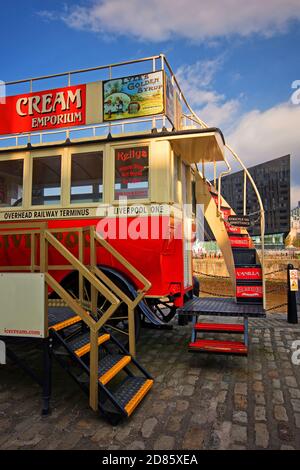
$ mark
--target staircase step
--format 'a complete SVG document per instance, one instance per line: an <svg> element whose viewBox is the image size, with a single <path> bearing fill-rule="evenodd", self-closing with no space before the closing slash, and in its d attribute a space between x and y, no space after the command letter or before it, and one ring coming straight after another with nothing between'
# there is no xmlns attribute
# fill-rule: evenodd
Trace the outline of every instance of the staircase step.
<svg viewBox="0 0 300 470"><path fill-rule="evenodd" d="M236 280L239 281L257 281L262 280L262 269L260 265L256 265L258 266L250 266L236 267L235 271L236 275Z"/></svg>
<svg viewBox="0 0 300 470"><path fill-rule="evenodd" d="M117 354L111 354L113 355L108 354L104 358L100 359L98 371L99 375L99 382L103 385L107 384L113 377L131 362L131 356L125 356Z"/></svg>
<svg viewBox="0 0 300 470"><path fill-rule="evenodd" d="M61 330L69 327L78 323L82 321L81 317L79 316L73 316L73 317L53 325L49 328L57 331L61 331Z"/></svg>
<svg viewBox="0 0 300 470"><path fill-rule="evenodd" d="M127 377L122 383L114 394L115 399L119 402L126 412L129 417L131 415L138 405L146 395L153 385L154 381L143 377Z"/></svg>
<svg viewBox="0 0 300 470"><path fill-rule="evenodd" d="M242 342L232 341L205 340L204 340L198 340L189 344L189 351L194 351L208 353L231 354L243 355L247 355L248 350L246 345Z"/></svg>
<svg viewBox="0 0 300 470"><path fill-rule="evenodd" d="M245 249L251 248L251 240L249 236L247 235L240 234L235 236L230 236L229 239L232 247L235 248L247 248Z"/></svg>
<svg viewBox="0 0 300 470"><path fill-rule="evenodd" d="M90 336L89 332L84 332L86 333L82 333L74 339L68 343L68 347L79 357L81 357L86 354L90 352L91 345L90 344ZM108 334L101 334L98 338L98 346L99 346L110 339L110 335Z"/></svg>
<svg viewBox="0 0 300 470"><path fill-rule="evenodd" d="M242 324L232 324L228 323L223 324L219 323L196 323L193 328L198 331L213 332L218 332L239 333L244 333L244 325Z"/></svg>
<svg viewBox="0 0 300 470"><path fill-rule="evenodd" d="M247 282L237 281L236 290L236 295L237 301L251 301L249 302L257 301L261 301L263 297L263 289L262 282L258 281L254 281L246 283Z"/></svg>
<svg viewBox="0 0 300 470"><path fill-rule="evenodd" d="M252 265L255 266L257 265L256 256L256 250L253 248L246 249L244 248L238 248L232 247L232 249L235 265L237 267L248 265L248 266Z"/></svg>

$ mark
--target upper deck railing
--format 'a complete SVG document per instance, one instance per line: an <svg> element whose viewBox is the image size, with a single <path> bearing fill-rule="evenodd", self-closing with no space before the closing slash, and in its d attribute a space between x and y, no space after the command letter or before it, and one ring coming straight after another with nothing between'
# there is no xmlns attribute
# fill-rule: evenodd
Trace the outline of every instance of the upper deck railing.
<svg viewBox="0 0 300 470"><path fill-rule="evenodd" d="M40 91L45 89L45 82L49 88L61 86L70 86L79 84L77 78L84 78L80 83L85 83L98 80L108 80L131 74L135 74L155 72L160 70L165 71L170 78L174 87L176 90L183 110L182 119L182 126L205 127L200 120L190 119L189 115L194 114L183 93L172 69L164 54L144 58L88 68L69 71L54 74L11 81L5 83L7 96L17 93L31 93L35 91ZM105 122L100 124L75 126L71 128L48 129L44 131L30 132L0 136L0 148L12 147L29 144L40 144L59 141L63 142L67 138L88 138L107 135L109 133L122 134L128 132L150 131L154 128L162 129L167 128L172 129L173 126L165 113L148 118L125 119L112 122ZM40 84L43 84L43 89L39 88ZM60 78L59 84L55 81ZM148 65L145 71L145 64ZM13 93L9 93L12 89Z"/></svg>

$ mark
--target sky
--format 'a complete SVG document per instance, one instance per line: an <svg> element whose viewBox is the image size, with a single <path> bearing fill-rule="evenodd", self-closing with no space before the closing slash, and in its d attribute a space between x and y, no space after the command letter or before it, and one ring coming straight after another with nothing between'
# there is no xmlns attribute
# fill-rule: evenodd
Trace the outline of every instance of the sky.
<svg viewBox="0 0 300 470"><path fill-rule="evenodd" d="M191 105L198 115L211 126L220 127L229 143L248 166L290 153L292 158L292 207L300 200L300 64L299 55L300 33L300 0L209 0L126 0L29 0L25 2L18 0L0 1L1 28L0 33L0 80L7 81L100 65L163 53L167 56L182 88Z"/></svg>

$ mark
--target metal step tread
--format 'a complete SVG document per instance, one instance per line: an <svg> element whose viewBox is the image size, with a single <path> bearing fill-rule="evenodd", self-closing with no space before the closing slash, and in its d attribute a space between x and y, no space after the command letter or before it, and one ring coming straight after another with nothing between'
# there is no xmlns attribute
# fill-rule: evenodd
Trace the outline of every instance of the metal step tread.
<svg viewBox="0 0 300 470"><path fill-rule="evenodd" d="M152 379L148 379L144 377L127 377L121 384L118 389L114 392L114 396L116 400L120 403L121 407L125 410L129 417L135 409L145 396L151 388L154 382Z"/></svg>
<svg viewBox="0 0 300 470"><path fill-rule="evenodd" d="M104 385L106 384L119 372L131 362L131 356L127 355L115 354L107 354L106 356L100 359L99 364L98 370L99 382Z"/></svg>
<svg viewBox="0 0 300 470"><path fill-rule="evenodd" d="M59 323L74 317L74 313L70 308L66 307L49 307L48 310L48 322L49 328Z"/></svg>
<svg viewBox="0 0 300 470"><path fill-rule="evenodd" d="M248 351L247 346L243 342L233 341L206 340L197 340L197 341L189 343L189 351L196 351L210 353L233 354L246 355Z"/></svg>
<svg viewBox="0 0 300 470"><path fill-rule="evenodd" d="M81 317L79 316L74 315L72 317L60 322L53 325L49 328L56 331L60 331L64 329L79 323L82 321Z"/></svg>
<svg viewBox="0 0 300 470"><path fill-rule="evenodd" d="M67 343L69 348L78 356L80 357L90 352L90 334L88 330L87 332L81 333L74 339ZM110 335L106 333L100 333L98 339L98 346L99 346L110 339Z"/></svg>
<svg viewBox="0 0 300 470"><path fill-rule="evenodd" d="M195 330L200 331L213 332L217 332L240 333L244 333L244 326L243 324L239 324L225 323L226 324L218 323L196 323L193 327Z"/></svg>

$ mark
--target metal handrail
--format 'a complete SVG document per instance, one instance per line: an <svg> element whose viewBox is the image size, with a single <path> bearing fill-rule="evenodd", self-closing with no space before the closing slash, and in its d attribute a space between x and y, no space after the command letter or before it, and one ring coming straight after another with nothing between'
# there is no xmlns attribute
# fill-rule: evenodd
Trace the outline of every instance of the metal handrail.
<svg viewBox="0 0 300 470"><path fill-rule="evenodd" d="M125 66L143 62L152 61L161 58L162 54L156 55L139 59L135 59L127 61L123 61L118 63L114 63L106 65L100 66L90 67L92 68L76 69L76 70L47 75L12 81L6 82L5 83L6 86L14 85L24 83L31 83L35 81L61 77L65 76L69 77L76 74L93 72L94 71L107 69L109 70L113 68Z"/></svg>

